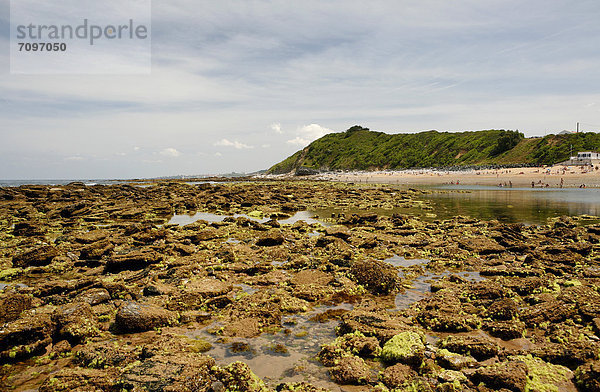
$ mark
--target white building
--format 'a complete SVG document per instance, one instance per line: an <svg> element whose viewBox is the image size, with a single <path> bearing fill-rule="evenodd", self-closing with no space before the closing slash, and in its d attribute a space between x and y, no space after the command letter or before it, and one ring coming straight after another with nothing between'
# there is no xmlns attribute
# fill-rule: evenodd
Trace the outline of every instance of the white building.
<svg viewBox="0 0 600 392"><path fill-rule="evenodd" d="M600 153L594 152L578 152L576 156L572 156L569 160L559 163L562 165L600 165Z"/></svg>

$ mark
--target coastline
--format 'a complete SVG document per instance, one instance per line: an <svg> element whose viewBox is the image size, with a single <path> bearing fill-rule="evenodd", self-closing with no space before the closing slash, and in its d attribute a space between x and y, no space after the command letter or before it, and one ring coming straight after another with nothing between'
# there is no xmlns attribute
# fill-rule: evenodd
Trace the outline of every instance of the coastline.
<svg viewBox="0 0 600 392"><path fill-rule="evenodd" d="M471 185L522 188L600 188L600 171L597 167L592 169L588 167L558 166L548 167L527 167L504 169L492 169L456 171L449 171L433 169L419 169L395 171L353 172L326 173L310 176L314 179L339 182L377 183L388 184L415 185Z"/></svg>

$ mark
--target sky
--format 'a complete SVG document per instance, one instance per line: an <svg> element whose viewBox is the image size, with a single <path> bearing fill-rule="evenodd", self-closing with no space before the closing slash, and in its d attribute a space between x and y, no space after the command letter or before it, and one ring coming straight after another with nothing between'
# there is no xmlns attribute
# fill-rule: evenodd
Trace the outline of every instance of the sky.
<svg viewBox="0 0 600 392"><path fill-rule="evenodd" d="M10 26L9 0L0 1L0 179L75 179L130 178L246 172L266 169L329 132L341 132L356 124L387 133L497 129L517 129L529 137L575 129L577 121L584 131L600 131L600 3L596 0L420 0L355 1L351 0L306 0L301 2L254 0L153 0L152 5L152 70L146 75L11 75L9 52ZM101 8L89 12L103 13Z"/></svg>

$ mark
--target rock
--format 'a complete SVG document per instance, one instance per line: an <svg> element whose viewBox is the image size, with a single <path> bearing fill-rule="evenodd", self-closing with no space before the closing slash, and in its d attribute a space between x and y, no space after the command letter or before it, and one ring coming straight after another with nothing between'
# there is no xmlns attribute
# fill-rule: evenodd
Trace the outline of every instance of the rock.
<svg viewBox="0 0 600 392"><path fill-rule="evenodd" d="M56 323L59 336L75 344L82 341L86 338L98 335L100 331L96 317L93 313L89 303L82 302L65 305L57 309L52 316L52 320Z"/></svg>
<svg viewBox="0 0 600 392"><path fill-rule="evenodd" d="M545 362L541 359L528 355L526 356L521 355L508 358L512 361L522 361L528 368L526 391L561 391L573 389L573 372L569 369L563 366L550 364Z"/></svg>
<svg viewBox="0 0 600 392"><path fill-rule="evenodd" d="M475 384L483 383L490 388L505 388L514 392L524 392L528 380L527 377L528 369L526 364L521 361L507 361L480 368L475 372L471 378Z"/></svg>
<svg viewBox="0 0 600 392"><path fill-rule="evenodd" d="M85 260L97 260L102 258L102 256L110 254L114 248L114 246L109 240L105 239L100 241L89 244L79 249L80 253L80 259Z"/></svg>
<svg viewBox="0 0 600 392"><path fill-rule="evenodd" d="M578 387L583 391L596 392L600 392L600 361L592 361L594 362L589 362L579 367L575 372L575 382Z"/></svg>
<svg viewBox="0 0 600 392"><path fill-rule="evenodd" d="M339 361L341 359L346 356L349 356L348 352L341 348L337 344L333 343L334 344L329 344L323 345L320 351L317 355L318 360L326 367L332 367L336 365Z"/></svg>
<svg viewBox="0 0 600 392"><path fill-rule="evenodd" d="M435 331L465 332L479 328L481 324L481 319L476 315L466 313L464 307L469 304L463 305L454 291L448 289L444 289L436 292L428 298L423 300L417 319L421 324Z"/></svg>
<svg viewBox="0 0 600 392"><path fill-rule="evenodd" d="M486 238L470 238L459 241L459 245L464 249L483 255L499 253L505 251L505 248L492 239Z"/></svg>
<svg viewBox="0 0 600 392"><path fill-rule="evenodd" d="M141 353L141 349L126 345L116 345L111 341L102 341L98 342L90 342L78 349L75 354L74 361L77 365L88 368L101 369L108 367L120 366L140 359Z"/></svg>
<svg viewBox="0 0 600 392"><path fill-rule="evenodd" d="M100 392L113 391L116 384L116 379L109 373L101 370L81 368L66 368L51 374L42 384L39 389L39 392Z"/></svg>
<svg viewBox="0 0 600 392"><path fill-rule="evenodd" d="M118 310L115 320L115 327L118 331L123 333L130 332L143 332L155 328L175 324L177 320L177 314L156 306L130 301Z"/></svg>
<svg viewBox="0 0 600 392"><path fill-rule="evenodd" d="M9 293L4 295L0 297L0 325L18 319L22 312L32 307L32 302L33 298L29 295L13 293Z"/></svg>
<svg viewBox="0 0 600 392"><path fill-rule="evenodd" d="M164 284L158 282L154 282L145 286L143 290L143 296L150 296L169 295L174 292L174 287Z"/></svg>
<svg viewBox="0 0 600 392"><path fill-rule="evenodd" d="M101 288L94 288L86 291L80 294L76 297L76 301L83 302L93 306L109 301L111 298L110 294L107 289Z"/></svg>
<svg viewBox="0 0 600 392"><path fill-rule="evenodd" d="M27 251L17 255L13 257L13 266L18 267L38 266L42 266L47 265L51 263L52 259L60 255L60 251L56 248L52 246L46 245L38 248Z"/></svg>
<svg viewBox="0 0 600 392"><path fill-rule="evenodd" d="M600 336L600 318L594 318L592 322L593 329L595 334L598 336Z"/></svg>
<svg viewBox="0 0 600 392"><path fill-rule="evenodd" d="M503 298L494 301L486 310L486 316L492 319L497 320L512 320L518 314L518 310L517 303L513 299L509 298Z"/></svg>
<svg viewBox="0 0 600 392"><path fill-rule="evenodd" d="M356 261L351 267L351 273L355 280L374 294L388 294L397 289L399 284L398 277L398 272L396 268L384 262L377 260L364 260L360 261Z"/></svg>
<svg viewBox="0 0 600 392"><path fill-rule="evenodd" d="M333 225L335 226L330 226L326 228L325 232L326 236L335 237L339 238L345 241L346 241L350 238L351 234L348 229L347 227L340 225Z"/></svg>
<svg viewBox="0 0 600 392"><path fill-rule="evenodd" d="M173 294L168 306L169 310L187 310L198 309L206 305L212 305L216 307L224 307L232 301L224 295L228 294L234 287L229 283L221 281L217 279L207 278L202 279L194 280L187 283L183 289Z"/></svg>
<svg viewBox="0 0 600 392"><path fill-rule="evenodd" d="M262 246L275 246L283 244L284 240L283 234L282 234L281 230L277 229L271 229L266 232L259 237L255 245Z"/></svg>
<svg viewBox="0 0 600 392"><path fill-rule="evenodd" d="M344 357L340 359L334 367L330 369L330 375L335 382L339 384L348 384L359 385L368 383L371 380L370 369L361 357L352 356L350 357Z"/></svg>
<svg viewBox="0 0 600 392"><path fill-rule="evenodd" d="M425 346L420 335L411 331L405 331L393 337L384 344L381 354L381 358L388 363L396 363L398 362L411 365L418 366L424 358Z"/></svg>
<svg viewBox="0 0 600 392"><path fill-rule="evenodd" d="M392 366L387 367L383 372L382 377L382 381L387 387L391 389L398 388L402 387L405 382L409 380L416 375L416 372L406 365L398 363Z"/></svg>
<svg viewBox="0 0 600 392"><path fill-rule="evenodd" d="M441 349L436 352L436 356L435 358L439 365L447 369L456 370L460 370L467 367L471 367L477 364L477 360L470 356L464 356L459 354L453 353L445 349Z"/></svg>
<svg viewBox="0 0 600 392"><path fill-rule="evenodd" d="M482 328L492 336L500 338L504 340L508 340L515 339L523 337L526 329L524 323L517 320L512 320L510 321L488 321L484 322Z"/></svg>
<svg viewBox="0 0 600 392"><path fill-rule="evenodd" d="M225 390L230 391L264 392L268 392L268 389L265 385L250 369L245 363L239 362L234 362L222 368L220 367L213 367L212 372L215 378L224 384Z"/></svg>
<svg viewBox="0 0 600 392"><path fill-rule="evenodd" d="M380 341L387 341L396 335L407 330L409 326L401 320L393 318L386 312L367 311L359 309L355 309L341 316L342 320L338 328L338 334L346 334L358 331L366 335L375 337Z"/></svg>
<svg viewBox="0 0 600 392"><path fill-rule="evenodd" d="M546 343L531 350L532 354L543 359L545 361L566 366L571 368L575 368L591 360L598 359L598 353L600 350L600 343L593 343L587 340L572 340L562 343Z"/></svg>
<svg viewBox="0 0 600 392"><path fill-rule="evenodd" d="M353 334L347 334L340 337L340 347L346 351L355 355L357 355L363 358L370 357L378 357L381 353L381 348L376 337L367 337L358 332Z"/></svg>
<svg viewBox="0 0 600 392"><path fill-rule="evenodd" d="M194 233L186 236L191 242L195 244L199 244L205 241L210 241L218 238L223 237L223 234L217 230L211 227L209 227Z"/></svg>
<svg viewBox="0 0 600 392"><path fill-rule="evenodd" d="M48 231L43 225L38 222L20 222L15 224L13 232L15 236L25 236L29 237L38 236L42 236Z"/></svg>
<svg viewBox="0 0 600 392"><path fill-rule="evenodd" d="M91 244L105 239L109 236L109 232L105 230L101 229L92 230L84 233L79 233L74 236L74 240L79 243L86 244Z"/></svg>
<svg viewBox="0 0 600 392"><path fill-rule="evenodd" d="M144 268L152 264L160 263L163 259L163 256L155 251L149 250L136 251L138 250L120 255L114 255L108 259L105 268L105 272L116 272L124 270L135 270Z"/></svg>
<svg viewBox="0 0 600 392"><path fill-rule="evenodd" d="M276 388L276 392L326 392L331 391L328 389L320 388L305 382L299 382L294 383L285 383L279 384ZM217 392L214 389L212 390Z"/></svg>
<svg viewBox="0 0 600 392"><path fill-rule="evenodd" d="M479 360L483 360L498 355L500 348L496 343L488 339L484 338L469 336L450 336L438 342L439 346L455 353L470 355Z"/></svg>
<svg viewBox="0 0 600 392"><path fill-rule="evenodd" d="M4 361L13 360L17 360L30 357L43 351L52 341L52 336L55 330L55 325L51 318L52 307L45 307L28 310L23 313L20 318L4 325L0 332L0 360Z"/></svg>

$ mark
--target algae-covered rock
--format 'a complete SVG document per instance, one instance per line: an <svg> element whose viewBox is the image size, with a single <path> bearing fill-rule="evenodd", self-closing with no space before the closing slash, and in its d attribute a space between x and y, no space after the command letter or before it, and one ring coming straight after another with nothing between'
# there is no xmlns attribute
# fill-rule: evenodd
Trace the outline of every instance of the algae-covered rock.
<svg viewBox="0 0 600 392"><path fill-rule="evenodd" d="M60 255L60 251L54 246L45 245L19 254L14 256L12 261L14 267L43 266L49 264L52 260L54 258Z"/></svg>
<svg viewBox="0 0 600 392"><path fill-rule="evenodd" d="M528 355L526 356L518 356L510 357L511 360L524 362L528 369L528 378L525 389L526 391L539 392L550 392L567 390L573 387L573 372L569 369L560 365L554 365L546 362L539 358Z"/></svg>
<svg viewBox="0 0 600 392"><path fill-rule="evenodd" d="M381 376L382 381L387 387L392 388L398 388L405 384L409 380L416 375L416 372L406 365L399 363L392 366L387 367L383 372Z"/></svg>
<svg viewBox="0 0 600 392"><path fill-rule="evenodd" d="M276 387L277 392L328 392L329 390L327 389L316 387L312 385L305 382L298 382L296 383L284 383L280 384Z"/></svg>
<svg viewBox="0 0 600 392"><path fill-rule="evenodd" d="M585 364L579 367L575 372L575 381L577 386L583 391L596 392L600 392L600 361L594 361Z"/></svg>
<svg viewBox="0 0 600 392"><path fill-rule="evenodd" d="M404 331L388 340L383 347L381 354L381 358L388 363L394 363L399 362L414 365L419 365L422 361L424 357L425 347L422 338L418 333L410 331Z"/></svg>
<svg viewBox="0 0 600 392"><path fill-rule="evenodd" d="M375 294L387 294L398 289L399 282L398 277L398 271L392 266L384 262L377 260L362 260L354 263L351 268L351 274L358 283L364 286L370 291Z"/></svg>
<svg viewBox="0 0 600 392"><path fill-rule="evenodd" d="M214 377L224 384L225 390L239 392L267 392L269 391L262 380L251 371L249 367L244 363L238 361L223 367L214 366L211 370Z"/></svg>
<svg viewBox="0 0 600 392"><path fill-rule="evenodd" d="M284 240L285 240L282 233L280 229L271 229L266 232L259 237L255 245L268 247L269 246L275 246L283 244Z"/></svg>
<svg viewBox="0 0 600 392"><path fill-rule="evenodd" d="M130 301L120 308L116 315L115 324L115 328L120 332L143 332L155 328L174 324L177 320L177 314L156 306Z"/></svg>
<svg viewBox="0 0 600 392"><path fill-rule="evenodd" d="M63 369L49 376L39 388L39 392L70 392L74 391L81 392L103 392L116 390L115 386L116 384L115 374L101 370L82 368L70 368Z"/></svg>
<svg viewBox="0 0 600 392"><path fill-rule="evenodd" d="M464 336L450 336L438 342L438 346L439 346L453 352L461 354L470 355L479 360L483 360L498 355L500 348L496 343L491 340L482 337Z"/></svg>
<svg viewBox="0 0 600 392"><path fill-rule="evenodd" d="M331 376L334 381L340 384L352 384L359 385L368 383L371 377L370 370L368 366L363 359L355 356L342 357L330 371Z"/></svg>
<svg viewBox="0 0 600 392"><path fill-rule="evenodd" d="M0 360L15 360L30 357L44 350L46 346L52 342L52 336L55 330L55 325L50 316L53 309L50 307L46 307L27 310L16 320L2 326L0 330Z"/></svg>
<svg viewBox="0 0 600 392"><path fill-rule="evenodd" d="M477 362L473 357L469 356L464 356L459 354L453 353L445 349L441 349L436 352L436 360L439 365L445 368L453 370L460 370L464 368L474 366Z"/></svg>
<svg viewBox="0 0 600 392"><path fill-rule="evenodd" d="M98 335L100 332L96 316L93 314L92 309L89 303L81 302L72 304L66 305L56 309L51 319L57 324L58 335L72 343L76 343L81 341L86 338Z"/></svg>
<svg viewBox="0 0 600 392"><path fill-rule="evenodd" d="M125 270L136 270L144 268L152 264L156 264L163 260L163 256L157 252L152 250L145 249L143 250L137 250L124 254L114 255L108 259L105 268L105 272L115 272Z"/></svg>
<svg viewBox="0 0 600 392"><path fill-rule="evenodd" d="M20 315L24 311L32 307L32 296L24 294L11 293L0 296L0 324L16 320Z"/></svg>
<svg viewBox="0 0 600 392"><path fill-rule="evenodd" d="M525 392L528 379L527 377L528 369L527 365L522 361L507 361L505 362L498 363L485 367L479 368L472 376L472 381L477 384L483 383L490 388L504 388L514 392Z"/></svg>

